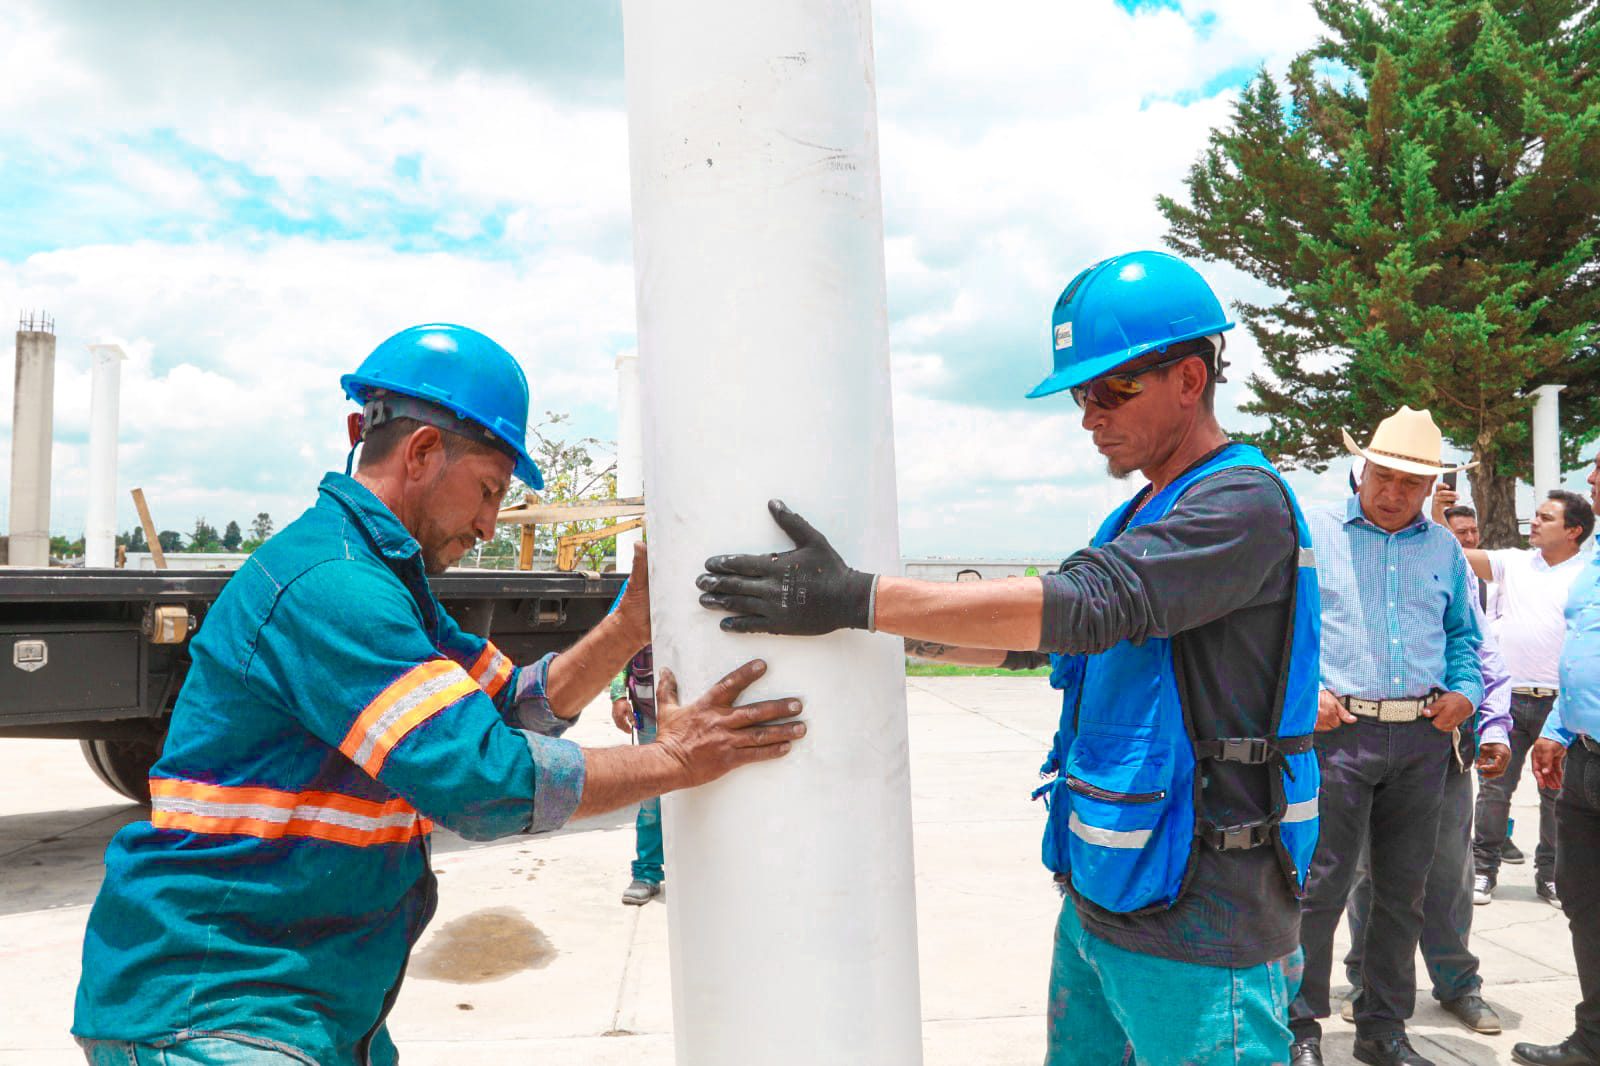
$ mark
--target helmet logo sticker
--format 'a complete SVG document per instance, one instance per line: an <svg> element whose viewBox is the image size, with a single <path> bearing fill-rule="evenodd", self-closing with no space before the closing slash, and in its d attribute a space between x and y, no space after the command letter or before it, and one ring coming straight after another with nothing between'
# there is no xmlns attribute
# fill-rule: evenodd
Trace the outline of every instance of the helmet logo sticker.
<svg viewBox="0 0 1600 1066"><path fill-rule="evenodd" d="M1055 350L1070 348L1073 342L1073 325L1071 321L1058 324L1055 328Z"/></svg>

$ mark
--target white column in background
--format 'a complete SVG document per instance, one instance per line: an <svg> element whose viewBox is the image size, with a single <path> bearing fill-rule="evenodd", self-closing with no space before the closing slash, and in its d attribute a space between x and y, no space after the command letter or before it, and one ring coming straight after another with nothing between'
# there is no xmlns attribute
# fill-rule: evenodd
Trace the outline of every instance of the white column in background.
<svg viewBox="0 0 1600 1066"><path fill-rule="evenodd" d="M899 563L871 18L867 0L624 0L624 19L655 662L676 672L686 699L749 657L763 657L772 668L748 698L795 694L805 699L810 732L787 759L738 771L707 787L666 797L664 824L677 1061L683 1066L918 1066L921 1042L902 644L897 638L854 631L810 639L739 636L720 632L717 615L698 606L693 580L711 553L781 551L790 545L768 516L765 501L780 496L823 531L852 566L895 574Z"/></svg>
<svg viewBox="0 0 1600 1066"><path fill-rule="evenodd" d="M637 354L627 353L616 358L618 394L617 461L617 496L622 497L636 497L644 494L641 415L639 404L639 371ZM618 570L625 573L631 570L634 545L642 538L639 530L632 530L617 535L616 556Z"/></svg>
<svg viewBox="0 0 1600 1066"><path fill-rule="evenodd" d="M92 362L88 493L85 538L85 567L113 567L115 561L117 475L120 393L120 365L126 358L120 346L113 344L89 345Z"/></svg>
<svg viewBox="0 0 1600 1066"><path fill-rule="evenodd" d="M1549 491L1559 488L1561 483L1559 419L1559 392L1566 387L1562 385L1542 385L1535 389L1535 404L1532 416L1534 508L1538 507L1547 497Z"/></svg>

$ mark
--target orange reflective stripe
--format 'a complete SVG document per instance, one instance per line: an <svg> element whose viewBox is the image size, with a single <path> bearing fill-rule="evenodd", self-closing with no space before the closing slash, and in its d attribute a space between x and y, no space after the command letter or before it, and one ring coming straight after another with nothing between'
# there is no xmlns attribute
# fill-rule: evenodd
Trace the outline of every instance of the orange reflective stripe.
<svg viewBox="0 0 1600 1066"><path fill-rule="evenodd" d="M406 842L431 832L432 823L418 814L404 799L397 797L383 803L331 792L289 792L259 787L212 785L178 779L151 778L152 820L154 827L219 835L241 835L267 839L308 837L356 846L367 846Z"/></svg>
<svg viewBox="0 0 1600 1066"><path fill-rule="evenodd" d="M515 665L490 642L486 642L484 649L469 670L469 674L484 690L492 698L496 697L510 679Z"/></svg>
<svg viewBox="0 0 1600 1066"><path fill-rule="evenodd" d="M465 696L479 690L479 685L457 664L445 658L425 662L405 672L373 700L360 714L340 744L339 750L369 774L376 776L395 745L417 726Z"/></svg>

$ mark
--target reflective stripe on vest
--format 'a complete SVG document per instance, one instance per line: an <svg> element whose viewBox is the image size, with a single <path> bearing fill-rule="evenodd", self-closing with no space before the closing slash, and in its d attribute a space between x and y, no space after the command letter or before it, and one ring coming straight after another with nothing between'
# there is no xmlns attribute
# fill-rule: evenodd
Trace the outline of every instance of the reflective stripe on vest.
<svg viewBox="0 0 1600 1066"><path fill-rule="evenodd" d="M406 842L431 832L432 824L399 796L383 803L331 792L290 792L261 787L212 785L183 779L151 778L152 824L157 828L218 835L237 835L268 839L305 836L359 847Z"/></svg>
<svg viewBox="0 0 1600 1066"><path fill-rule="evenodd" d="M1317 819L1319 811L1317 797L1310 799L1288 804L1280 821L1286 823L1307 822Z"/></svg>
<svg viewBox="0 0 1600 1066"><path fill-rule="evenodd" d="M1152 836L1152 830L1112 830L1086 825L1074 811L1069 818L1069 831L1089 843L1102 847L1124 849L1139 849L1145 846Z"/></svg>
<svg viewBox="0 0 1600 1066"><path fill-rule="evenodd" d="M472 679L492 698L496 697L510 679L514 668L513 662L491 643L486 643L483 651L468 671Z"/></svg>
<svg viewBox="0 0 1600 1066"><path fill-rule="evenodd" d="M339 750L369 774L376 777L392 749L411 731L458 700L479 690L479 686L467 672L451 660L439 659L423 663L407 671L378 695L360 714L340 744Z"/></svg>

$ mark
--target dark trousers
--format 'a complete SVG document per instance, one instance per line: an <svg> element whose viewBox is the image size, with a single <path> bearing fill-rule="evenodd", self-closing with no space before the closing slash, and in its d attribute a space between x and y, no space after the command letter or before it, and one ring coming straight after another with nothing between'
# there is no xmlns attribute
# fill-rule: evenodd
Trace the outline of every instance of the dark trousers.
<svg viewBox="0 0 1600 1066"><path fill-rule="evenodd" d="M1473 914L1471 848L1473 812L1472 773L1459 769L1452 760L1446 774L1432 864L1425 884L1420 945L1432 984L1433 997L1442 1002L1480 991L1479 959L1467 948ZM1363 851L1354 888L1347 907L1352 946L1344 961L1350 983L1359 993L1366 932L1371 907L1372 889L1367 856Z"/></svg>
<svg viewBox="0 0 1600 1066"><path fill-rule="evenodd" d="M1578 740L1571 745L1565 766L1564 779L1555 807L1557 854L1555 877L1560 898L1569 922L1582 999L1575 1011L1575 1040L1593 1057L1600 1060L1600 757Z"/></svg>
<svg viewBox="0 0 1600 1066"><path fill-rule="evenodd" d="M1527 754L1538 737L1553 704L1555 697L1538 697L1512 693L1511 763L1500 778L1480 782L1476 810L1473 849L1476 874L1489 876L1492 882L1497 878L1500 861L1500 851L1506 839L1511 798L1520 782ZM1534 855L1535 875L1539 881L1552 880L1555 861L1554 791L1540 789L1539 842Z"/></svg>
<svg viewBox="0 0 1600 1066"><path fill-rule="evenodd" d="M1389 725L1365 718L1315 736L1323 780L1319 804L1320 836L1302 904L1302 945L1306 958L1302 986L1290 1008L1290 1025L1296 1040L1320 1039L1320 1018L1328 1017L1334 934L1354 882L1363 846L1370 848L1373 891L1361 972L1362 994L1355 1007L1358 1034L1370 1038L1403 1033L1415 1000L1415 954L1422 926L1424 889L1436 839L1447 768L1452 758L1450 735L1434 729L1429 719Z"/></svg>

